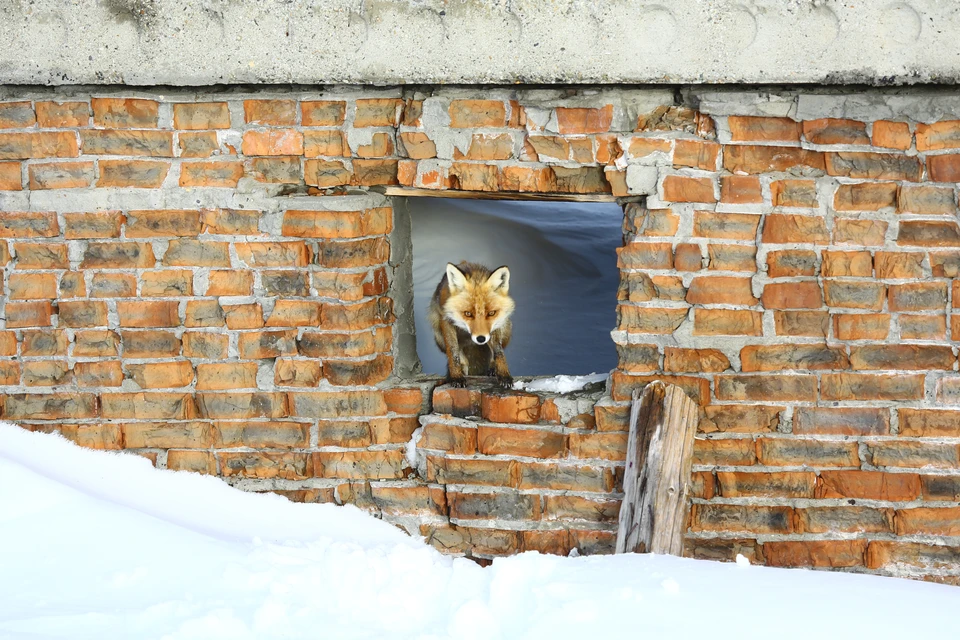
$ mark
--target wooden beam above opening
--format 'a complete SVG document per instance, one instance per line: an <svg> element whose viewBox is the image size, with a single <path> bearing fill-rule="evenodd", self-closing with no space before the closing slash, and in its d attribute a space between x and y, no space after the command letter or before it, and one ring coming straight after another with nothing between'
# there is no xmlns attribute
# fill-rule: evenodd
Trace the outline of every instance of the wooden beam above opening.
<svg viewBox="0 0 960 640"><path fill-rule="evenodd" d="M397 186L371 187L371 191L379 192L388 196L407 197L426 197L489 200L553 201L562 202L606 202L617 203L617 197L611 194L568 194L546 193L532 193L489 191L437 190L401 187Z"/></svg>

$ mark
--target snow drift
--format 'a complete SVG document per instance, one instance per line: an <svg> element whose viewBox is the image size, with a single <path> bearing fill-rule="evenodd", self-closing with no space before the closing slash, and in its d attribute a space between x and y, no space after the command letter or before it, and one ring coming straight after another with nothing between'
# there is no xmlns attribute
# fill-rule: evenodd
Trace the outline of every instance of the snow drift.
<svg viewBox="0 0 960 640"><path fill-rule="evenodd" d="M649 555L566 558L527 553L480 567L468 560L445 557L416 539L352 507L295 504L277 496L243 493L214 478L182 472L159 471L138 456L84 450L57 436L38 434L0 423L0 638L18 640L44 638L121 639L424 638L667 638L950 637L960 591L952 587L871 576L745 566Z"/></svg>

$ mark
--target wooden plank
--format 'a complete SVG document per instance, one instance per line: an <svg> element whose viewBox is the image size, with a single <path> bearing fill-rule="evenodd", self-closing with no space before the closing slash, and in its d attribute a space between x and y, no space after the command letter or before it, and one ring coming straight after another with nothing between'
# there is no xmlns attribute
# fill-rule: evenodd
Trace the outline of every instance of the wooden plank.
<svg viewBox="0 0 960 640"><path fill-rule="evenodd" d="M524 200L570 202L617 202L617 197L610 194L566 194L546 193L492 192L454 190L438 190L402 187L398 186L386 186L384 187L371 187L371 191L379 192L389 196L412 197L430 197L464 199L513 200Z"/></svg>
<svg viewBox="0 0 960 640"><path fill-rule="evenodd" d="M694 438L699 415L698 406L677 386L655 381L644 387L642 395L636 390L633 395L624 485L624 497L621 508L616 548L616 553L643 552L682 555L683 533L686 520Z"/></svg>

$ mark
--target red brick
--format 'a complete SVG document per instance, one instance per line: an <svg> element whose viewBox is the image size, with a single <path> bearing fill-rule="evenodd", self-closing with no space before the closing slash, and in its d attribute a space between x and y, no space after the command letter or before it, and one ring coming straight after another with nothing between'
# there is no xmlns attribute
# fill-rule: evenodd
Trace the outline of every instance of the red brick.
<svg viewBox="0 0 960 640"><path fill-rule="evenodd" d="M214 155L219 149L219 143L216 132L212 131L203 131L199 132L179 132L178 139L180 151L180 156L186 158L205 158Z"/></svg>
<svg viewBox="0 0 960 640"><path fill-rule="evenodd" d="M29 181L29 188L33 190L79 188L91 186L94 176L94 169L93 162L57 162L28 165ZM19 185L19 170L17 182Z"/></svg>
<svg viewBox="0 0 960 640"><path fill-rule="evenodd" d="M818 499L852 498L857 499L896 501L909 501L918 498L920 494L920 482L918 474L890 473L875 471L856 471L821 471L816 493Z"/></svg>
<svg viewBox="0 0 960 640"><path fill-rule="evenodd" d="M731 175L720 177L720 200L723 203L734 204L761 204L763 200L759 178L755 176L748 176Z"/></svg>
<svg viewBox="0 0 960 640"><path fill-rule="evenodd" d="M722 531L726 534L740 531L755 533L793 533L797 527L795 510L791 507L781 506L753 506L718 504L695 504L691 509L691 531Z"/></svg>
<svg viewBox="0 0 960 640"><path fill-rule="evenodd" d="M842 340L860 340L864 339L875 340L884 340L889 333L890 325L890 316L886 314L861 314L851 315L841 314L833 317L834 323L834 333L836 338Z"/></svg>
<svg viewBox="0 0 960 640"><path fill-rule="evenodd" d="M181 164L181 171L179 182L180 187L236 187L240 179L244 174L244 167L242 162L232 161L213 161L209 162L186 162Z"/></svg>
<svg viewBox="0 0 960 640"><path fill-rule="evenodd" d="M912 535L960 536L960 507L919 507L921 508L897 509L895 518L896 534L901 536Z"/></svg>
<svg viewBox="0 0 960 640"><path fill-rule="evenodd" d="M250 130L243 133L242 148L242 154L249 156L297 156L302 155L304 150L303 139L303 134L293 129L269 129L265 130Z"/></svg>
<svg viewBox="0 0 960 640"><path fill-rule="evenodd" d="M814 309L822 307L821 292L818 281L807 281L776 283L767 284L764 288L761 297L762 306L767 309Z"/></svg>
<svg viewBox="0 0 960 640"><path fill-rule="evenodd" d="M900 425L899 435L903 436L920 437L960 437L960 411L914 409L902 408L898 410Z"/></svg>
<svg viewBox="0 0 960 640"><path fill-rule="evenodd" d="M504 101L492 100L452 100L449 107L449 113L451 121L450 126L456 128L501 127L506 124L506 110Z"/></svg>
<svg viewBox="0 0 960 640"><path fill-rule="evenodd" d="M820 216L810 216L778 214L765 215L762 234L762 242L775 244L790 243L829 244L829 237L824 218Z"/></svg>
<svg viewBox="0 0 960 640"><path fill-rule="evenodd" d="M877 251L874 257L877 279L920 279L924 277L923 262L926 255L922 252L897 252Z"/></svg>
<svg viewBox="0 0 960 640"><path fill-rule="evenodd" d="M673 258L672 245L668 243L632 243L617 249L618 259L618 268L623 269L673 269Z"/></svg>
<svg viewBox="0 0 960 640"><path fill-rule="evenodd" d="M860 467L857 442L848 442L793 438L760 438L757 442L757 455L762 465L771 466L812 466L817 468L832 467Z"/></svg>
<svg viewBox="0 0 960 640"><path fill-rule="evenodd" d="M899 154L881 154L866 152L838 152L826 154L826 170L828 175L864 179L920 181L923 173L923 164L918 158Z"/></svg>
<svg viewBox="0 0 960 640"><path fill-rule="evenodd" d="M775 206L792 207L815 208L819 206L816 184L814 180L792 180L787 179L770 182L772 204Z"/></svg>
<svg viewBox="0 0 960 640"><path fill-rule="evenodd" d="M697 438L694 443L693 464L698 465L725 466L731 465L740 466L750 466L756 463L755 445L753 439L711 439ZM735 491L731 496L736 496Z"/></svg>
<svg viewBox="0 0 960 640"><path fill-rule="evenodd" d="M676 330L687 317L688 310L684 308L658 308L646 307L642 308L632 306L618 305L619 327L633 333L669 334Z"/></svg>
<svg viewBox="0 0 960 640"><path fill-rule="evenodd" d="M881 400L886 401L909 400L922 400L924 395L924 375L898 373L889 375L883 374L825 374L821 376L821 396L824 400L859 401Z"/></svg>
<svg viewBox="0 0 960 640"><path fill-rule="evenodd" d="M885 290L885 286L879 283L873 282L838 280L826 280L824 284L824 296L825 304L830 307L851 308L878 310L882 309Z"/></svg>
<svg viewBox="0 0 960 640"><path fill-rule="evenodd" d="M916 142L918 151L926 151L956 148L960 148L960 121L953 120L937 122L932 124L919 123L916 128Z"/></svg>
<svg viewBox="0 0 960 640"><path fill-rule="evenodd" d="M60 326L73 328L80 327L87 327L108 326L108 312L106 302L79 300L76 301L61 301L58 306L59 320Z"/></svg>
<svg viewBox="0 0 960 640"><path fill-rule="evenodd" d="M836 211L878 211L884 208L897 206L898 185L894 183L855 183L839 185L835 193L833 205Z"/></svg>
<svg viewBox="0 0 960 640"><path fill-rule="evenodd" d="M705 211L695 211L694 216L693 236L722 239L751 240L756 239L756 232L761 219L761 215L722 213L716 213Z"/></svg>
<svg viewBox="0 0 960 640"><path fill-rule="evenodd" d="M794 434L862 435L889 435L890 430L888 409L860 408L848 408L802 407L797 409L794 418Z"/></svg>
<svg viewBox="0 0 960 640"><path fill-rule="evenodd" d="M150 131L136 130L132 131L116 130L82 130L81 137L84 155L113 155L167 157L173 157L173 133L164 131Z"/></svg>
<svg viewBox="0 0 960 640"><path fill-rule="evenodd" d="M373 99L360 99L356 100L355 114L352 126L359 128L364 127L398 127L404 104L401 99L393 98L375 98Z"/></svg>
<svg viewBox="0 0 960 640"><path fill-rule="evenodd" d="M210 102L208 103L182 103L173 105L173 120L175 129L195 130L218 129L226 129L230 127L230 116L227 102Z"/></svg>
<svg viewBox="0 0 960 640"><path fill-rule="evenodd" d="M721 145L711 142L705 142L697 140L686 140L680 139L675 142L673 161L674 166L689 167L714 172L717 168L717 161Z"/></svg>
<svg viewBox="0 0 960 640"><path fill-rule="evenodd" d="M0 162L0 191L19 191L23 189L21 173L21 164L18 162Z"/></svg>
<svg viewBox="0 0 960 640"><path fill-rule="evenodd" d="M394 449L390 450L337 452L319 452L313 453L313 459L314 471L317 477L330 478L359 479L399 479L404 477L404 470L406 466L402 450Z"/></svg>
<svg viewBox="0 0 960 640"><path fill-rule="evenodd" d="M816 266L817 256L816 252L809 250L783 250L779 251L772 251L767 254L767 275L772 278L802 276L812 276L816 274Z"/></svg>
<svg viewBox="0 0 960 640"><path fill-rule="evenodd" d="M69 131L59 132L0 133L0 160L33 159L31 158L43 159L55 157L79 157L79 148L76 133Z"/></svg>
<svg viewBox="0 0 960 640"><path fill-rule="evenodd" d="M773 541L764 543L763 548L766 565L777 567L843 568L863 566L867 545L866 540L821 540L819 541Z"/></svg>
<svg viewBox="0 0 960 640"><path fill-rule="evenodd" d="M0 213L0 238L21 238L54 237L60 234L56 214L52 212L23 212L9 211Z"/></svg>
<svg viewBox="0 0 960 640"><path fill-rule="evenodd" d="M3 417L8 420L55 420L93 418L97 416L97 395L81 393L45 393L43 394L12 394L6 396L3 408Z"/></svg>
<svg viewBox="0 0 960 640"><path fill-rule="evenodd" d="M792 345L751 345L741 348L741 371L746 372L758 371L846 369L849 365L844 348L828 347L823 344L794 344Z"/></svg>
<svg viewBox="0 0 960 640"><path fill-rule="evenodd" d="M690 243L678 244L674 251L674 268L679 271L699 271L702 267L702 253L699 245Z"/></svg>
<svg viewBox="0 0 960 640"><path fill-rule="evenodd" d="M863 246L880 246L884 244L887 227L887 222L879 220L857 219L845 219L837 218L834 222L834 233L833 238L835 244L847 244Z"/></svg>
<svg viewBox="0 0 960 640"><path fill-rule="evenodd" d="M888 308L893 311L945 310L947 303L947 288L944 282L919 282L904 284L892 284L888 286Z"/></svg>
<svg viewBox="0 0 960 640"><path fill-rule="evenodd" d="M753 296L751 283L752 279L748 277L722 276L698 276L691 281L686 298L687 303L699 305L710 304L720 304L750 306L757 304L757 299Z"/></svg>
<svg viewBox="0 0 960 640"><path fill-rule="evenodd" d="M540 398L534 394L520 393L497 393L487 392L482 395L481 402L481 416L485 419L493 422L517 424L528 424L535 423L539 420L540 410Z"/></svg>
<svg viewBox="0 0 960 640"><path fill-rule="evenodd" d="M159 301L155 302L145 301L126 301L117 303L117 310L121 327L173 327L179 325L178 303L174 301Z"/></svg>
<svg viewBox="0 0 960 640"><path fill-rule="evenodd" d="M805 374L764 374L751 376L743 375L719 375L715 377L716 395L717 399L734 401L755 400L770 402L799 401L815 401L817 396L817 376Z"/></svg>
<svg viewBox="0 0 960 640"><path fill-rule="evenodd" d="M900 318L900 337L904 340L943 340L946 334L946 318L942 315L902 315Z"/></svg>
<svg viewBox="0 0 960 640"><path fill-rule="evenodd" d="M342 125L344 121L346 104L344 101L303 101L301 104L303 126L338 126Z"/></svg>
<svg viewBox="0 0 960 640"><path fill-rule="evenodd" d="M564 135L569 134L587 134L604 133L609 131L613 114L613 105L607 105L601 108L568 108L560 107L556 108L559 132ZM501 124L483 125L479 126L503 126ZM451 104L451 117L453 117L452 106ZM458 103L467 101L454 101Z"/></svg>
<svg viewBox="0 0 960 640"><path fill-rule="evenodd" d="M90 106L85 102L39 102L35 103L37 120L41 128L76 128L88 126L90 121Z"/></svg>
<svg viewBox="0 0 960 640"><path fill-rule="evenodd" d="M791 141L800 142L800 123L788 118L747 116L728 116L728 125L730 129L732 140L740 142L760 141L764 142L775 141Z"/></svg>
<svg viewBox="0 0 960 640"><path fill-rule="evenodd" d="M723 168L733 173L744 174L754 174L774 172L784 172L804 168L823 171L825 167L824 154L820 152L806 150L794 147L759 146L741 145L726 145L724 149Z"/></svg>
<svg viewBox="0 0 960 640"><path fill-rule="evenodd" d="M194 379L194 370L190 362L185 361L139 364L127 364L128 377L143 389L157 388L167 388L184 387L190 385Z"/></svg>
<svg viewBox="0 0 960 640"><path fill-rule="evenodd" d="M138 128L156 128L158 123L158 115L159 103L152 100L113 98L92 98L91 103L95 125L99 127Z"/></svg>
<svg viewBox="0 0 960 640"><path fill-rule="evenodd" d="M52 326L53 307L50 301L38 301L36 302L24 302L20 303L8 302L5 307L7 328L14 328Z"/></svg>
<svg viewBox="0 0 960 640"><path fill-rule="evenodd" d="M163 183L170 169L170 163L157 161L109 160L99 160L100 177L97 181L97 187L120 187L159 188Z"/></svg>
<svg viewBox="0 0 960 640"><path fill-rule="evenodd" d="M867 453L866 458L869 463L877 467L920 468L930 467L948 469L955 469L960 467L960 453L956 444L944 444L901 440L897 441L888 440L879 442L871 442L866 444Z"/></svg>
<svg viewBox="0 0 960 640"><path fill-rule="evenodd" d="M909 124L905 122L900 122L880 120L873 123L873 146L903 150L908 150L912 144L912 137Z"/></svg>
<svg viewBox="0 0 960 640"><path fill-rule="evenodd" d="M197 364L196 372L196 390L227 390L253 388L258 388L256 379L258 367L256 362L232 362L224 363ZM190 378L193 379L192 372Z"/></svg>
<svg viewBox="0 0 960 640"><path fill-rule="evenodd" d="M897 213L911 213L923 215L954 215L957 210L957 202L952 188L929 186L901 186L897 198Z"/></svg>
<svg viewBox="0 0 960 640"><path fill-rule="evenodd" d="M866 133L866 125L862 122L851 120L829 118L817 119L819 120L803 121L802 126L804 137L813 144L829 145L836 144L859 145L870 145L870 140Z"/></svg>
<svg viewBox="0 0 960 640"><path fill-rule="evenodd" d="M798 514L801 528L804 533L893 533L894 509L877 509L855 506L845 506L843 507L814 507L798 510Z"/></svg>
<svg viewBox="0 0 960 640"><path fill-rule="evenodd" d="M869 251L824 251L822 255L821 275L825 277L871 277L873 273L873 261Z"/></svg>
<svg viewBox="0 0 960 640"><path fill-rule="evenodd" d="M280 126L292 126L296 123L297 106L295 100L244 100L244 121L249 124L262 124Z"/></svg>
<svg viewBox="0 0 960 640"><path fill-rule="evenodd" d="M74 366L74 372L78 386L85 387L120 387L124 378L120 363L116 361L98 361L96 362L77 362Z"/></svg>
<svg viewBox="0 0 960 640"><path fill-rule="evenodd" d="M694 313L694 326L693 335L697 336L710 335L748 335L759 336L763 334L762 323L762 313L756 311L742 310L713 309L697 308ZM682 310L685 316L679 320L681 321L685 318L686 310Z"/></svg>
<svg viewBox="0 0 960 640"><path fill-rule="evenodd" d="M522 429L487 427L481 425L478 430L478 448L480 453L486 455L510 455L541 458L563 457L567 452L567 440L564 434L543 429Z"/></svg>
<svg viewBox="0 0 960 640"><path fill-rule="evenodd" d="M730 368L730 362L722 352L716 349L684 349L672 347L665 347L663 370L673 372L690 372L713 373L724 371Z"/></svg>
<svg viewBox="0 0 960 640"><path fill-rule="evenodd" d="M715 184L713 178L703 178L674 175L667 175L663 181L663 200L677 202L689 202L712 203L717 202L714 194Z"/></svg>
<svg viewBox="0 0 960 640"><path fill-rule="evenodd" d="M812 472L777 472L773 473L751 472L729 472L717 471L717 477L721 487L721 494L725 497L763 497L786 498L813 498L817 475Z"/></svg>

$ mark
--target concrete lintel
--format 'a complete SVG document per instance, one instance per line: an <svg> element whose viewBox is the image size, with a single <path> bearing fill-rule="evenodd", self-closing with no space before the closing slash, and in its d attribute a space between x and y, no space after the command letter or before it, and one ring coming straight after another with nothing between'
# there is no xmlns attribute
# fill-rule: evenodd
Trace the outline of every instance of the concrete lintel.
<svg viewBox="0 0 960 640"><path fill-rule="evenodd" d="M477 84L684 83L808 83L877 85L956 82L960 77L960 15L949 1L927 0L852 3L835 0L674 0L668 3L638 0L253 0L0 0L0 84L72 85L77 84L173 85L358 83L379 85L413 83Z"/></svg>

